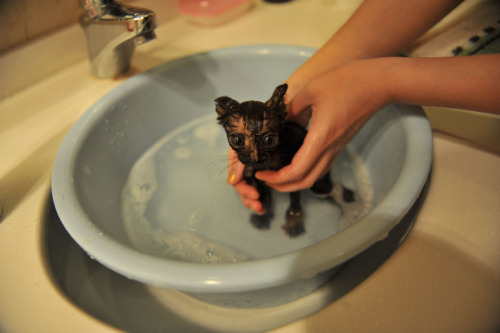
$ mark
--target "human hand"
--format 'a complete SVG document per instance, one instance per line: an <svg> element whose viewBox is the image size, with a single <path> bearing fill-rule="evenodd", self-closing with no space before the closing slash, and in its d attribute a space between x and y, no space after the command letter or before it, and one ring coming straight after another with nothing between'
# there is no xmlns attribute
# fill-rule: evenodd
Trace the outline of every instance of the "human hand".
<svg viewBox="0 0 500 333"><path fill-rule="evenodd" d="M288 106L289 110L288 119L297 121L303 124L306 117L311 119L309 130L302 146L293 159L291 164L277 171L260 171L255 176L280 192L290 192L312 187L315 181L328 171L341 151L362 126L377 110L390 102L390 98L387 78L384 74L385 66L384 60L372 59L352 61L317 76L304 85L291 99Z"/></svg>
<svg viewBox="0 0 500 333"><path fill-rule="evenodd" d="M262 204L259 200L259 193L254 187L250 185L243 179L243 175L244 165L239 161L237 156L235 152L232 148L229 148L228 157L228 178L227 180L228 184L232 185L240 196L242 202L246 207L255 211L256 213L261 214L265 213L265 210Z"/></svg>

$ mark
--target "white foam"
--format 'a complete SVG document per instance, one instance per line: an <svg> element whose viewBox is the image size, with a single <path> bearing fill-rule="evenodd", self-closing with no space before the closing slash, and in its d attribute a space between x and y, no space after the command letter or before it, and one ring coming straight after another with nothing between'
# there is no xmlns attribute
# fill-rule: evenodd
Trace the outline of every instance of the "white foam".
<svg viewBox="0 0 500 333"><path fill-rule="evenodd" d="M192 262L210 263L233 262L247 260L249 257L228 247L204 239L195 234L197 224L202 219L197 211L192 211L186 218L187 224L193 230L180 230L172 232L167 232L161 228L155 228L147 218L147 209L151 199L158 188L157 167L155 156L165 144L174 139L179 146L174 148L173 156L178 159L189 159L192 154L191 148L185 146L191 142L190 138L182 133L196 125L195 137L204 140L209 140L210 145L214 145L218 135L213 129L217 129L216 124L199 124L207 121L207 119L201 119L180 128L168 135L146 152L134 167L122 192L122 215L126 232L132 244L141 251L157 256L177 260Z"/></svg>

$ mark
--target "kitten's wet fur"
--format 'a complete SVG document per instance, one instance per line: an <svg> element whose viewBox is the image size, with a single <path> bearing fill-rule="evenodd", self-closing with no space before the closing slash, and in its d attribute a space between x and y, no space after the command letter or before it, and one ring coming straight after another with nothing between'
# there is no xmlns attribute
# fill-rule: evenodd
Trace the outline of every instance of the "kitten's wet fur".
<svg viewBox="0 0 500 333"><path fill-rule="evenodd" d="M284 98L287 88L286 83L277 87L268 102L248 101L240 103L227 96L220 97L215 100L216 104L217 120L225 129L229 144L236 153L241 163L245 165L243 176L246 182L256 188L259 194L259 199L265 208L265 214L252 214L251 223L260 230L269 228L273 213L271 209L271 189L263 182L255 178L255 172L263 170L277 170L291 163L294 156L302 144L307 130L296 123L285 120L287 113ZM285 223L281 228L291 237L295 237L305 232L303 221L303 214L300 202L300 191L290 193L290 205L286 212ZM328 173L316 182L311 189L317 196L328 197L334 185ZM353 192L344 188L344 200L349 202L354 200Z"/></svg>

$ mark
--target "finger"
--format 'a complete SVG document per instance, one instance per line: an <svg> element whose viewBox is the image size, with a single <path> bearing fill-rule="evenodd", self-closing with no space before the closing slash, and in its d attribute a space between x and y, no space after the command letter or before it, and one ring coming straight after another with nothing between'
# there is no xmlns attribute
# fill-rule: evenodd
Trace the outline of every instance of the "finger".
<svg viewBox="0 0 500 333"><path fill-rule="evenodd" d="M242 180L243 174L244 166L239 160L236 154L232 148L229 148L228 153L228 174L227 183L234 185L238 183Z"/></svg>
<svg viewBox="0 0 500 333"><path fill-rule="evenodd" d="M265 213L265 209L260 201L256 200L242 199L242 204L243 202L244 206L252 210L258 214L263 214Z"/></svg>
<svg viewBox="0 0 500 333"><path fill-rule="evenodd" d="M310 107L307 107L307 108L298 113L294 112L294 113L289 112L287 116L287 120L295 122L304 127L307 127L310 121L312 112Z"/></svg>
<svg viewBox="0 0 500 333"><path fill-rule="evenodd" d="M308 125L311 115L310 99L306 99L303 97L306 93L300 90L299 92L287 100L287 119L295 122L305 127Z"/></svg>
<svg viewBox="0 0 500 333"><path fill-rule="evenodd" d="M302 178L296 181L285 183L278 185L274 185L270 184L268 185L281 192L292 192L301 190L311 188L317 180L326 174L331 168L334 162L338 155L338 153L334 153L333 155L327 154L323 155L320 159L308 173Z"/></svg>
<svg viewBox="0 0 500 333"><path fill-rule="evenodd" d="M294 119L298 117L303 113L306 112L306 114L310 119L311 111L311 105L314 103L312 98L305 87L296 93L289 101L287 105L288 105L288 116L290 119Z"/></svg>
<svg viewBox="0 0 500 333"><path fill-rule="evenodd" d="M235 183L234 187L242 199L258 200L259 198L259 194L257 190L252 186L249 185L245 182L240 182L236 184Z"/></svg>

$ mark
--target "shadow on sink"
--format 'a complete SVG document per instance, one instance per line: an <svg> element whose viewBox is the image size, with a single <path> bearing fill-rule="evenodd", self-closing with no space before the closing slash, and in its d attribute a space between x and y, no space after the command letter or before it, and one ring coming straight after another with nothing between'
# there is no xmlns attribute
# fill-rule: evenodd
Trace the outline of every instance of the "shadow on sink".
<svg viewBox="0 0 500 333"><path fill-rule="evenodd" d="M188 322L177 317L166 309L154 298L146 285L126 278L110 270L88 256L73 240L65 230L56 212L52 199L50 199L43 233L48 270L52 273L53 281L66 296L76 305L98 319L117 328L131 332L164 332L166 327L173 332L213 332L197 327L187 331Z"/></svg>
<svg viewBox="0 0 500 333"><path fill-rule="evenodd" d="M426 192L425 188L410 211L385 239L378 242L344 265L340 271L330 281L313 293L295 301L271 308L253 309L235 309L223 308L201 302L179 292L142 284L115 273L87 255L72 239L64 228L56 212L52 199L48 200L42 235L46 265L55 284L74 304L96 318L119 329L131 332L247 332L264 331L276 328L306 316L333 302L352 290L378 269L397 248L406 237L412 226Z"/></svg>

